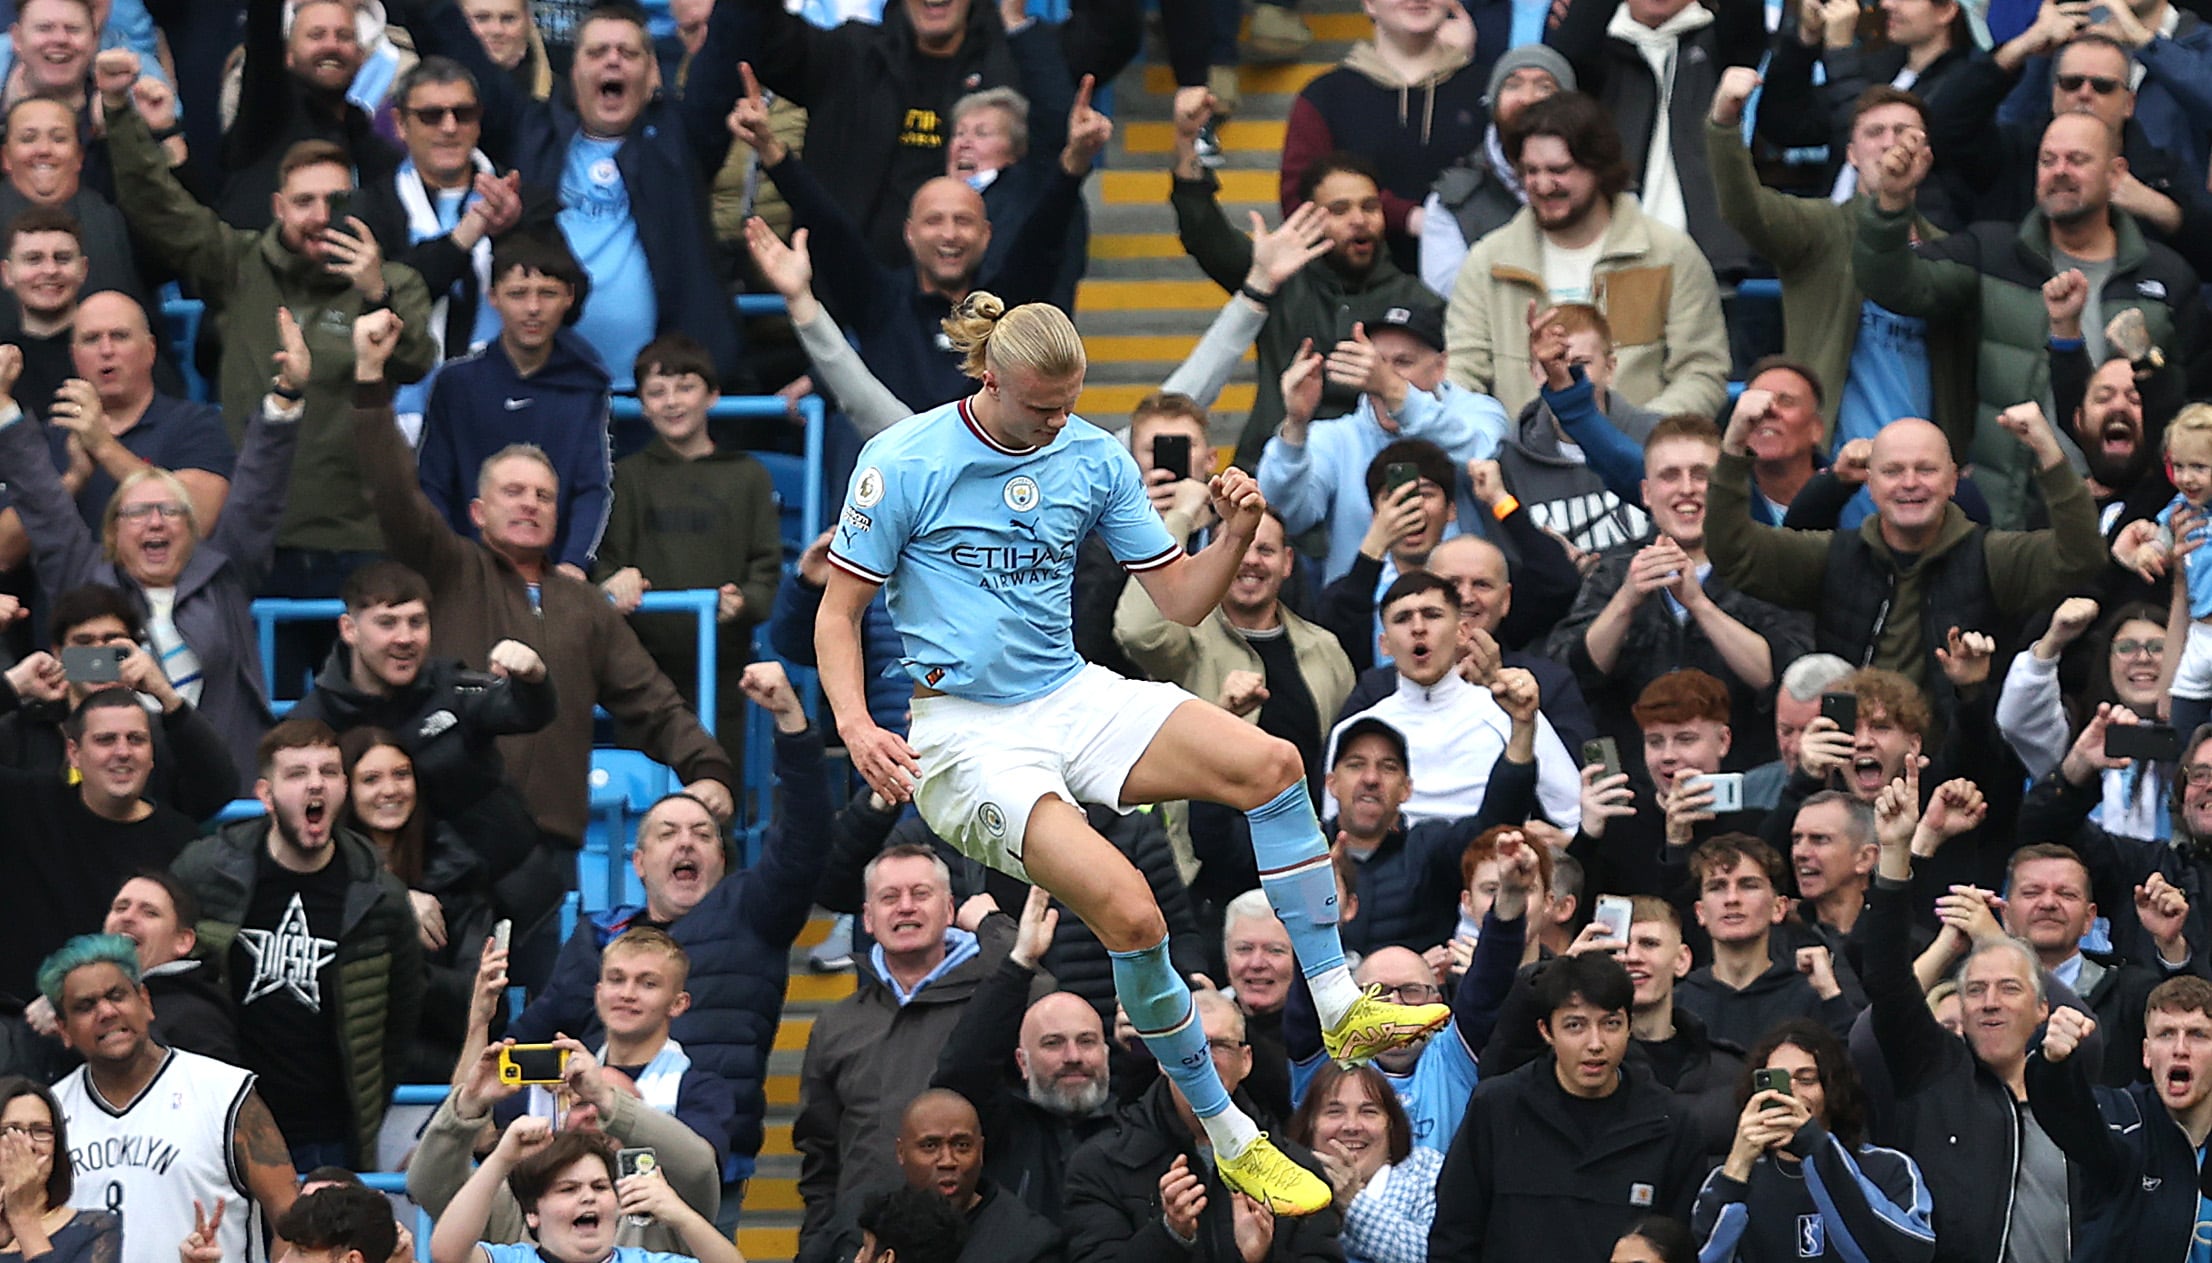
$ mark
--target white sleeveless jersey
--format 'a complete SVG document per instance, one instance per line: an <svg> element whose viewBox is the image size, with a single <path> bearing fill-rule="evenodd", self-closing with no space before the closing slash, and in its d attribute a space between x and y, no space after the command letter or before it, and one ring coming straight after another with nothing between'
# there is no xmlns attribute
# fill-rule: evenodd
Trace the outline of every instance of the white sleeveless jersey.
<svg viewBox="0 0 2212 1263"><path fill-rule="evenodd" d="M258 1205L250 1194L233 1143L239 1112L256 1078L251 1072L184 1050L170 1050L151 1081L134 1099L116 1108L98 1095L82 1065L54 1086L67 1129L74 1180L73 1207L107 1209L121 1215L123 1232L122 1263L175 1263L178 1247L194 1229L194 1199L211 1209L217 1197L227 1199L221 1238L225 1263L267 1263Z"/></svg>

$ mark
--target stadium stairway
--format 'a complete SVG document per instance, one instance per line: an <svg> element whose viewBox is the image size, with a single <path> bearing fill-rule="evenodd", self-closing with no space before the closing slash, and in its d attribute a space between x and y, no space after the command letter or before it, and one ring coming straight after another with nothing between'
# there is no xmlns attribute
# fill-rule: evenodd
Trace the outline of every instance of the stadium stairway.
<svg viewBox="0 0 2212 1263"><path fill-rule="evenodd" d="M1172 77L1165 66L1138 63L1115 83L1116 134L1104 169L1087 187L1092 224L1089 272L1079 291L1076 320L1090 353L1090 374L1079 408L1091 418L1119 420L1187 355L1227 297L1182 253L1167 200L1173 144L1171 113ZM766 1138L737 1232L737 1242L749 1263L774 1263L794 1257L802 1206L797 1190L798 1158L791 1140L802 1056L814 1017L853 991L853 975L810 973L805 953L829 931L830 918L817 914L791 954L790 990L769 1067ZM1311 0L1302 6L1317 37L1301 63L1239 69L1241 105L1237 116L1219 129L1227 160L1221 171L1223 207L1241 227L1247 210L1260 210L1272 225L1278 219L1277 176L1285 119L1295 93L1338 60L1372 28L1353 0ZM1215 443L1232 445L1254 396L1249 354L1213 413Z"/></svg>
<svg viewBox="0 0 2212 1263"><path fill-rule="evenodd" d="M1103 169L1087 186L1092 229L1089 270L1079 290L1075 318L1089 351L1090 372L1079 409L1092 419L1121 419L1183 360L1228 297L1182 251L1168 199L1174 136L1171 112L1174 79L1164 63L1138 63L1115 81L1116 132ZM1241 230L1247 223L1246 211L1259 210L1271 225L1279 220L1279 161L1287 115L1294 96L1372 31L1354 0L1310 0L1300 6L1316 36L1300 63L1239 68L1240 110L1218 130L1226 161L1220 170L1222 207ZM1250 353L1212 412L1215 444L1233 444L1254 396Z"/></svg>

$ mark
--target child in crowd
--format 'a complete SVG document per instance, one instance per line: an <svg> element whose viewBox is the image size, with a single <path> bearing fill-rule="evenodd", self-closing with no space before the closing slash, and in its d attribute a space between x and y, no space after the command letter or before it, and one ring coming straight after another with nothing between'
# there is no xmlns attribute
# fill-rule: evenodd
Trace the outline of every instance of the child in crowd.
<svg viewBox="0 0 2212 1263"><path fill-rule="evenodd" d="M744 702L736 680L751 660L752 629L769 614L783 557L776 500L768 470L743 452L718 446L708 428L708 412L720 398L713 362L703 346L680 332L657 338L640 352L634 368L641 404L656 436L645 448L616 462L613 512L597 555L596 577L624 612L631 612L646 590L718 589L720 596L716 735L733 758L741 761ZM690 615L662 614L633 619L638 636L661 670L704 714L711 700L697 697L694 624Z"/></svg>
<svg viewBox="0 0 2212 1263"><path fill-rule="evenodd" d="M2212 716L2212 551L2198 547L2205 541L2207 502L2212 499L2212 405L2192 404L2177 414L2166 430L2165 444L2169 475L2178 493L2158 514L2158 543L2173 566L2173 595L2166 642L2175 650L2166 655L2161 692L2166 696L2170 720L2177 732L2190 733Z"/></svg>

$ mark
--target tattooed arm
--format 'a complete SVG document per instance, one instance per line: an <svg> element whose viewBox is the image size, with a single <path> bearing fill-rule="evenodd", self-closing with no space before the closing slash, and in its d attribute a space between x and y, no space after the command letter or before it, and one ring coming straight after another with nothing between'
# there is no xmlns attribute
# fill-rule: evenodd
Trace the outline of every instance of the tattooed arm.
<svg viewBox="0 0 2212 1263"><path fill-rule="evenodd" d="M297 1198L298 1180L287 1144L272 1114L256 1091L249 1092L241 1106L231 1141L233 1167L243 1173L249 1191L261 1208L265 1222L273 1225ZM280 1239L273 1244L270 1257L282 1259L289 1246Z"/></svg>

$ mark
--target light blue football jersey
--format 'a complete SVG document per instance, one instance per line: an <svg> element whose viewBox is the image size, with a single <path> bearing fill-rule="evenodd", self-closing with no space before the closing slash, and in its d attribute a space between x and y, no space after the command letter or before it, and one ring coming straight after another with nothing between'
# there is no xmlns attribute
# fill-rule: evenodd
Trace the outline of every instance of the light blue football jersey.
<svg viewBox="0 0 2212 1263"><path fill-rule="evenodd" d="M1095 529L1117 560L1133 573L1166 565L1183 553L1143 490L1140 472L1127 450L1108 433L1073 415L1052 444L1016 452L988 436L962 399L910 418L876 436L862 449L829 550L832 563L860 578L886 585L889 609L902 639L906 672L924 686L975 701L1011 705L1047 694L1074 676L1084 665L1073 645L1071 605L1078 550Z"/></svg>

